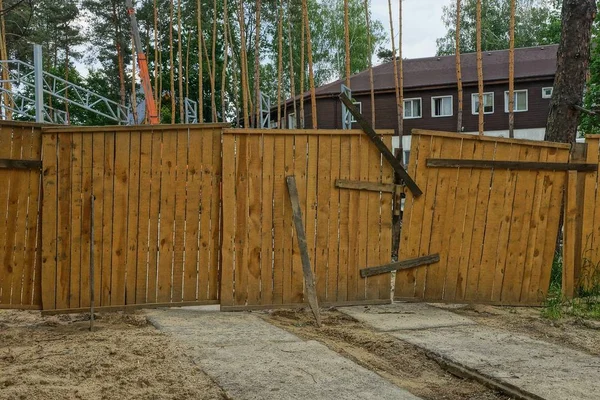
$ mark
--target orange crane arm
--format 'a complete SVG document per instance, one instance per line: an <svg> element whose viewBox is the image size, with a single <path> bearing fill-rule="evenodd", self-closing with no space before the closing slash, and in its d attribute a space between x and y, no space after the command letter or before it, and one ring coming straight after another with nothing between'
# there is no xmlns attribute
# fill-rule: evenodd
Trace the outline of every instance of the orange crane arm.
<svg viewBox="0 0 600 400"><path fill-rule="evenodd" d="M137 58L139 69L139 73L145 98L148 118L150 124L154 125L160 123L153 94L146 56L143 51L139 31L132 0L126 0L126 5L131 21L132 34L133 36L136 49Z"/></svg>

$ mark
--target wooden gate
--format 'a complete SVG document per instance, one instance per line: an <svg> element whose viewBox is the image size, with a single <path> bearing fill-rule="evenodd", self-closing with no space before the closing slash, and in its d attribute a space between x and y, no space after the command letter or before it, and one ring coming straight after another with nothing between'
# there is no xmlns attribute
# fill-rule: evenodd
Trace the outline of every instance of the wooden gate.
<svg viewBox="0 0 600 400"><path fill-rule="evenodd" d="M397 273L395 295L396 299L422 299L434 301L489 303L500 304L539 304L544 300L548 288L557 235L566 176L565 170L552 170L547 163L568 163L570 145L417 130L413 132L409 171L424 192L418 199L407 193L403 219L399 259L408 259L435 253L440 253L440 263ZM456 158L473 161L517 161L516 164L497 164L493 167L482 162L467 166L435 160ZM518 166L518 162L533 162L546 163L545 167L530 164Z"/></svg>
<svg viewBox="0 0 600 400"><path fill-rule="evenodd" d="M101 127L92 128L74 127L46 129L43 135L43 283L43 308L47 310L74 310L90 307L90 260L91 220L94 219L94 285L96 306L107 308L112 306L205 304L218 302L220 181L221 169L221 125ZM95 199L93 216L90 209L92 195Z"/></svg>
<svg viewBox="0 0 600 400"><path fill-rule="evenodd" d="M40 159L41 141L41 128L34 124L14 122L0 122L0 205L1 209L0 220L0 308L40 308L41 304L40 267L41 255L40 246L39 217L41 201L40 190L41 163Z"/></svg>
<svg viewBox="0 0 600 400"><path fill-rule="evenodd" d="M390 274L361 279L358 269L390 262L391 255L391 193L338 189L335 184L338 179L393 184L392 168L384 162L378 150L361 131L247 130L225 130L223 140L223 223L221 303L225 310L259 307L288 307L305 304L302 265L292 215L292 210L285 177L293 174L296 178L311 264L316 278L317 295L321 304L341 304L390 301ZM380 131L386 144L390 148L392 131Z"/></svg>

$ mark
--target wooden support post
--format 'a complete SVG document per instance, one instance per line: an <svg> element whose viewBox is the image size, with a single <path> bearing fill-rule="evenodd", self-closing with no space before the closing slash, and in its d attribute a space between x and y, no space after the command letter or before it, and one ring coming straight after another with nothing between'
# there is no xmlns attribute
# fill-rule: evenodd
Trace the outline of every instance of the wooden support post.
<svg viewBox="0 0 600 400"><path fill-rule="evenodd" d="M360 270L361 277L365 278L371 276L378 275L394 271L403 270L409 269L421 266L432 264L440 261L440 257L439 254L435 254L412 259L396 262L375 267L365 268Z"/></svg>
<svg viewBox="0 0 600 400"><path fill-rule="evenodd" d="M347 108L361 127L362 129L376 146L383 156L390 164L398 175L399 174L405 184L411 191L414 197L418 197L422 194L421 190L404 168L398 159L396 159L388 147L383 142L369 123L356 108L351 100L343 92L340 96L341 101L345 104Z"/></svg>
<svg viewBox="0 0 600 400"><path fill-rule="evenodd" d="M372 191L390 193L395 193L398 185L392 184L385 184L373 182L363 181L356 181L340 179L337 179L335 183L336 188L345 189Z"/></svg>
<svg viewBox="0 0 600 400"><path fill-rule="evenodd" d="M38 160L31 160L9 159L0 159L0 169L26 169L24 170L33 169L37 169L41 170L42 166L42 162Z"/></svg>
<svg viewBox="0 0 600 400"><path fill-rule="evenodd" d="M307 296L309 304L313 313L318 327L321 327L321 320L313 272L310 263L304 227L302 220L302 212L300 206L295 176L287 176L286 179L292 207L295 227L298 239L298 245L300 250L305 284L305 292Z"/></svg>
<svg viewBox="0 0 600 400"><path fill-rule="evenodd" d="M427 167L450 168L463 168L486 169L499 169L522 170L535 170L566 171L595 172L598 170L598 165L589 163L564 163L542 162L510 161L482 160L450 159L437 159L427 158L426 163Z"/></svg>

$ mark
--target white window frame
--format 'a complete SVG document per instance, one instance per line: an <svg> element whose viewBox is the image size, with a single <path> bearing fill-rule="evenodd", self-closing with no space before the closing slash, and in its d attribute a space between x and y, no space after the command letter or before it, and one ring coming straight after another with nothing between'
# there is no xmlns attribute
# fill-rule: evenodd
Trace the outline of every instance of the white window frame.
<svg viewBox="0 0 600 400"><path fill-rule="evenodd" d="M493 114L495 111L495 99L494 92L485 92L483 93L484 99L484 114ZM476 109L475 107L476 103L479 99L479 93L472 93L471 105L472 111L472 115L478 115L479 113ZM488 112L485 111L485 96L487 95L491 95L492 101L492 111Z"/></svg>
<svg viewBox="0 0 600 400"><path fill-rule="evenodd" d="M355 101L354 100L352 104L357 108L358 108L359 113L362 114L362 102ZM354 116L354 115L351 114L351 118L350 122L352 123L356 123L357 122Z"/></svg>
<svg viewBox="0 0 600 400"><path fill-rule="evenodd" d="M448 95L446 96L439 96L431 97L431 116L434 118L452 117L453 115L453 97L452 95ZM435 115L435 100L438 99L443 99L445 98L449 98L450 100L450 109L451 113L448 115Z"/></svg>
<svg viewBox="0 0 600 400"><path fill-rule="evenodd" d="M296 117L296 113L291 113L289 114L288 115L288 120L287 129L296 129L296 123L297 125ZM292 126L293 123L293 128Z"/></svg>
<svg viewBox="0 0 600 400"><path fill-rule="evenodd" d="M551 99L552 97L553 91L553 87L543 87L542 90L542 98L545 99ZM548 95L545 93L548 89L550 92L550 94Z"/></svg>
<svg viewBox="0 0 600 400"><path fill-rule="evenodd" d="M418 98L410 98L404 99L403 104L403 119L417 119L422 118L423 112L422 102L422 98L420 97ZM415 115L408 117L406 115L406 102L411 102L411 111L415 111L412 108L412 102L414 101L418 101L420 105L420 115L418 116L413 116Z"/></svg>
<svg viewBox="0 0 600 400"><path fill-rule="evenodd" d="M526 108L523 110L517 110L516 108L516 104L517 102L515 100L515 107L514 111L515 113L520 112L527 112L528 110L528 91L527 89L523 89L521 90L514 90L514 94L516 97L517 93L525 93L526 99ZM505 113L509 113L509 91L505 91L504 93L505 107Z"/></svg>

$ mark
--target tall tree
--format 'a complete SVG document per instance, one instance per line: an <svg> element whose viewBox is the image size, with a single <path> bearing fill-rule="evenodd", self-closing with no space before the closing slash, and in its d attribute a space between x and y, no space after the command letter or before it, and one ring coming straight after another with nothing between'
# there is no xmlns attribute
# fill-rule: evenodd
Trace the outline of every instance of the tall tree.
<svg viewBox="0 0 600 400"><path fill-rule="evenodd" d="M561 38L558 49L557 68L546 132L546 140L559 142L574 143L576 138L581 106L589 64L592 28L597 11L596 0L563 0L561 19L562 23Z"/></svg>
<svg viewBox="0 0 600 400"><path fill-rule="evenodd" d="M461 0L456 0L456 16L455 51L455 56L456 74L458 94L457 128L457 132L462 132L463 120L463 105L464 99L462 77L461 58L460 43L461 21Z"/></svg>
<svg viewBox="0 0 600 400"><path fill-rule="evenodd" d="M509 137L514 139L514 68L514 63L515 41L515 28L516 6L516 0L511 0L510 10L509 41L509 105L508 109L509 113Z"/></svg>

